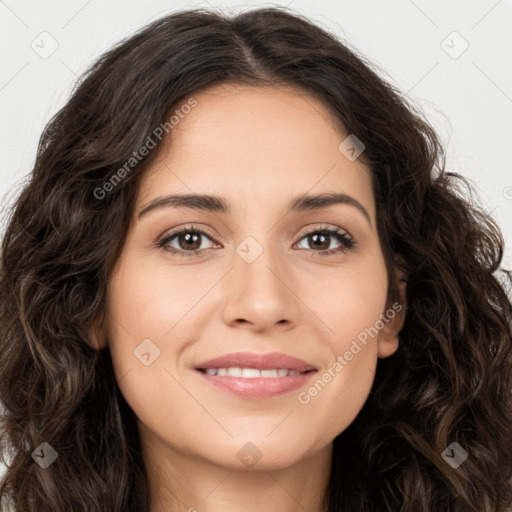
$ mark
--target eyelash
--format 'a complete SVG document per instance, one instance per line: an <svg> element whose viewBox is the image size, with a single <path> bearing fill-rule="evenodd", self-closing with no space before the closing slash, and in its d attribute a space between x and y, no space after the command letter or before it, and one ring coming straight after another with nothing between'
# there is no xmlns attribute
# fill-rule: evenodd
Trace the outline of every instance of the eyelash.
<svg viewBox="0 0 512 512"><path fill-rule="evenodd" d="M339 228L335 227L323 226L320 228L314 229L301 234L300 241L307 236L313 234L334 235L342 245L334 249L329 249L320 251L310 250L314 256L318 256L323 257L332 255L336 253L344 253L354 248L356 244L354 240ZM213 237L210 233L191 225L180 230L165 234L155 242L155 246L168 252L174 255L178 255L184 257L194 256L209 249L198 249L190 251L185 251L165 246L178 235L185 233L194 233L202 235L212 239Z"/></svg>

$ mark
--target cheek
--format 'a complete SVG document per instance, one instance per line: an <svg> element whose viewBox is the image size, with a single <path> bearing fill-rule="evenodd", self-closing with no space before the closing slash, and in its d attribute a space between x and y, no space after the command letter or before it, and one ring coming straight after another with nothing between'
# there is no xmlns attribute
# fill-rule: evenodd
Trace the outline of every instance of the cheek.
<svg viewBox="0 0 512 512"><path fill-rule="evenodd" d="M194 295L193 290L181 283L179 276L174 275L171 282L171 276L167 276L159 269L128 260L128 262L121 261L117 270L110 280L108 311L110 317L108 335L108 340L115 372L121 387L129 380L143 382L147 389L154 380L155 368L163 366L162 362L168 358L170 346L168 341L174 337L175 325L180 326L179 321L185 316ZM134 397L139 393L140 388L136 388L127 393L127 398ZM173 342L172 351L178 351L181 347Z"/></svg>
<svg viewBox="0 0 512 512"><path fill-rule="evenodd" d="M169 339L178 340L181 338L176 334L186 328L188 315L192 316L201 310L201 299L205 293L214 283L211 272L202 279L196 279L186 267L176 268L171 271L163 265L148 265L133 258L125 264L121 264L116 274L112 277L109 292L109 311L112 317L110 337L111 343L119 358L132 355L133 350L146 338L153 339L161 351L168 350ZM173 349L179 349L173 340Z"/></svg>
<svg viewBox="0 0 512 512"><path fill-rule="evenodd" d="M381 314L384 313L387 293L387 280L378 274L356 273L345 279L337 294L335 302L337 314L332 313L334 328L338 342L342 345L338 348L343 349L346 342L355 338L362 332L375 325Z"/></svg>
<svg viewBox="0 0 512 512"><path fill-rule="evenodd" d="M369 258L366 264L351 268L346 267L335 276L322 281L315 294L310 294L309 299L319 313L322 323L330 329L323 329L323 345L329 348L330 358L311 386L303 391L298 400L320 424L324 425L329 435L335 436L346 428L355 418L365 403L373 383L377 356L377 332L375 326L385 309L387 294L387 274L383 259L377 253L374 258Z"/></svg>
<svg viewBox="0 0 512 512"><path fill-rule="evenodd" d="M325 340L338 355L348 349L352 340L356 338L360 333L373 326L385 311L388 285L386 268L382 255L376 251L372 251L369 256L328 273L320 269L316 275L309 279L302 292L307 303L326 328Z"/></svg>
<svg viewBox="0 0 512 512"><path fill-rule="evenodd" d="M167 264L148 264L131 254L121 261L116 272L111 278L109 289L109 322L108 339L115 374L123 396L142 421L152 422L163 420L165 425L169 421L161 402L162 392L173 396L173 406L179 410L190 404L190 398L172 377L175 373L175 365L200 328L196 319L204 317L207 301L201 300L207 291L219 280L213 272L192 272L186 265L174 267L171 272Z"/></svg>

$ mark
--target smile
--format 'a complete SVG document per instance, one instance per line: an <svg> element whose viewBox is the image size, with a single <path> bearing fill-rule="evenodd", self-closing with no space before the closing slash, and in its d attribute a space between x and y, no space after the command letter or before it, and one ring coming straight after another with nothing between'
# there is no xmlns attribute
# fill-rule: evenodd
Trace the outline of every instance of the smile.
<svg viewBox="0 0 512 512"><path fill-rule="evenodd" d="M209 375L213 375L237 377L241 377L250 379L257 378L280 378L290 376L300 375L301 372L297 370L290 370L285 368L279 369L264 369L250 368L230 367L228 368L209 368L203 371Z"/></svg>
<svg viewBox="0 0 512 512"><path fill-rule="evenodd" d="M223 368L196 369L196 373L210 386L219 391L246 399L268 399L289 393L306 385L318 371L314 369L301 372L296 370L280 369L265 369L229 367Z"/></svg>

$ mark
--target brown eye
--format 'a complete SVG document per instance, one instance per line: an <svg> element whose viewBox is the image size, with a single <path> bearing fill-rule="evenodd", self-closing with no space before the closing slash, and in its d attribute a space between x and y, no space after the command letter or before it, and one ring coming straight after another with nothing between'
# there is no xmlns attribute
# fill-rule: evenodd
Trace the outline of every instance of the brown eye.
<svg viewBox="0 0 512 512"><path fill-rule="evenodd" d="M189 232L183 233L176 235L178 243L181 249L189 250L187 249L195 250L199 249L201 245L201 239L202 235L196 232Z"/></svg>
<svg viewBox="0 0 512 512"><path fill-rule="evenodd" d="M345 252L352 248L355 244L351 237L337 228L335 229L330 228L328 229L318 229L305 234L301 239L301 241L305 239L309 247L304 247L314 252L319 254L317 255L327 255L341 252ZM338 240L338 245L333 248L330 247L333 240Z"/></svg>
<svg viewBox="0 0 512 512"><path fill-rule="evenodd" d="M201 247L205 239L212 241L211 237L207 233L200 229L189 227L164 236L157 244L158 247L170 252L173 254L179 254L183 256L188 256L197 254L211 248L213 244L209 247Z"/></svg>
<svg viewBox="0 0 512 512"><path fill-rule="evenodd" d="M316 249L325 250L329 249L331 239L329 234L319 233L316 233L307 235L307 239L310 247L315 247Z"/></svg>

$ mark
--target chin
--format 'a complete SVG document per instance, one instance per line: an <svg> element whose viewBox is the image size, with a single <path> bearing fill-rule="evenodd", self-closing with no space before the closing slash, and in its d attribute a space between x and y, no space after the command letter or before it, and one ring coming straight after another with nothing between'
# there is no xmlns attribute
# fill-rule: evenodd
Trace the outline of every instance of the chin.
<svg viewBox="0 0 512 512"><path fill-rule="evenodd" d="M234 471L246 470L251 471L259 470L264 471L283 469L292 466L301 460L311 456L311 447L306 447L303 436L293 439L284 437L275 432L268 436L268 432L265 432L228 440L224 443L217 443L213 442L207 446L217 446L217 452L212 455L211 448L205 454L211 462Z"/></svg>

